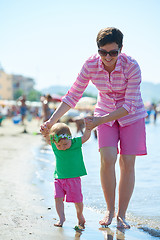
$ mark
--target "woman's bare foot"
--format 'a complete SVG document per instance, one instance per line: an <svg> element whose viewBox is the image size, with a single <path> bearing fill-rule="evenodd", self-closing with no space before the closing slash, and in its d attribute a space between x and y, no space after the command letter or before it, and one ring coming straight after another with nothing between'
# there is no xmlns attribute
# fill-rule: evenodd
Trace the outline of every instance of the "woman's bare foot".
<svg viewBox="0 0 160 240"><path fill-rule="evenodd" d="M111 224L112 222L112 220L115 216L115 212L110 212L108 211L103 219L99 221L99 224L103 226L107 226Z"/></svg>
<svg viewBox="0 0 160 240"><path fill-rule="evenodd" d="M118 216L117 217L117 228L130 229L130 225L124 220L126 219Z"/></svg>
<svg viewBox="0 0 160 240"><path fill-rule="evenodd" d="M62 227L65 220L65 218L61 220L60 220L56 223L53 225L57 227Z"/></svg>

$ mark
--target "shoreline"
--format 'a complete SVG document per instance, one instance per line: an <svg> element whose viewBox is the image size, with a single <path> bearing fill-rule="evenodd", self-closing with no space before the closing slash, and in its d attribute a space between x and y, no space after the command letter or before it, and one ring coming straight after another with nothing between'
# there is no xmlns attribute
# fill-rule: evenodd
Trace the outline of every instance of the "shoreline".
<svg viewBox="0 0 160 240"><path fill-rule="evenodd" d="M79 239L83 240L84 239L88 240L93 239L99 240L104 239L125 239L129 240L142 239L156 239L133 226L131 229L123 232L117 230L115 219L110 227L100 230L98 222L104 215L86 207L84 207L84 213L86 220L86 229L82 232L77 232L73 229L76 224L77 226L76 212L73 204L69 204L65 203L66 221L63 228L57 228L52 225L57 221L57 214L55 210L54 201L51 200L51 204L48 204L47 198L49 199L52 197L43 195L40 189L40 184L36 183L35 177L36 167L35 163L36 159L33 150L34 149L42 145L42 136L37 134L39 130L38 121L34 121L27 123L27 133L23 133L23 126L19 125L15 125L9 120L5 120L0 128L0 138L1 142L0 149L0 178L1 186L0 190L1 196L0 203L1 207L0 214L0 239L11 240L23 240L27 239L34 240L49 240L58 239L62 240Z"/></svg>
<svg viewBox="0 0 160 240"><path fill-rule="evenodd" d="M41 136L37 135L33 135L33 131L37 130L33 125L28 134L23 133L23 126L14 126L10 121L6 120L5 124L0 129L0 137L1 141L0 150L1 159L0 164L0 178L1 186L0 191L1 195L0 206L1 204L0 217L0 235L1 239L9 240L26 239L31 239L38 240L44 239L44 233L42 229L44 227L46 228L47 232L51 231L50 223L48 221L44 221L43 216L47 215L47 209L43 205L41 200L42 198L36 186L32 184L31 180L34 171L33 164L33 160L34 158L32 148L38 144L40 144Z"/></svg>

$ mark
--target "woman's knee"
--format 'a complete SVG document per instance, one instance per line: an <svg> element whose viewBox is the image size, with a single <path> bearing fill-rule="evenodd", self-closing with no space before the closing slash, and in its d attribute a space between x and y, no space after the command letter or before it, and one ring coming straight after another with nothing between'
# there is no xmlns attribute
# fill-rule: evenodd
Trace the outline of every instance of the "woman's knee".
<svg viewBox="0 0 160 240"><path fill-rule="evenodd" d="M129 155L121 155L119 161L121 170L124 170L125 172L129 172L129 173L134 171L135 165L135 160L136 156L132 155L131 156Z"/></svg>
<svg viewBox="0 0 160 240"><path fill-rule="evenodd" d="M101 157L101 165L104 166L108 167L109 166L115 165L117 157L117 150L116 150L113 148L102 148L104 149L100 149Z"/></svg>

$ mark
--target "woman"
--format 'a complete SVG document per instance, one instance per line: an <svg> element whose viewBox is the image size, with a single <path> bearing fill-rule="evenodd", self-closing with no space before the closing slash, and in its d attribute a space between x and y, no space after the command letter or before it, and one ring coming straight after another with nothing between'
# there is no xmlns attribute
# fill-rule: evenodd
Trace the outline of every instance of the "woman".
<svg viewBox="0 0 160 240"><path fill-rule="evenodd" d="M107 206L107 210L105 216L99 223L106 226L110 225L115 214L115 191L116 187L115 164L117 159L118 147L118 142L120 142L120 157L119 161L120 167L119 198L117 217L117 227L130 228L130 226L125 219L126 211L134 188L135 178L134 168L136 155L146 155L146 145L145 124L144 120L147 115L143 103L140 92L141 72L138 64L135 60L121 52L123 44L123 34L118 28L106 28L99 31L97 37L98 55L96 54L88 59L83 66L75 82L67 94L63 97L61 105L59 107L47 122L41 126L41 133L45 136L50 127L57 122L59 118L65 114L71 107L74 107L82 95L90 80L98 88L98 100L95 110L94 117L87 118L87 127L91 129L98 125L97 130L99 149L101 157L101 167L100 171L102 187Z"/></svg>

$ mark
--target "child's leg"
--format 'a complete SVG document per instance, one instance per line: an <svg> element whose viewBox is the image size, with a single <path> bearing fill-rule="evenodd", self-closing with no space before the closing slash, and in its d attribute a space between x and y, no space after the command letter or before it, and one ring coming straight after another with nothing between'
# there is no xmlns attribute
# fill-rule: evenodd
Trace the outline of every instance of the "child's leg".
<svg viewBox="0 0 160 240"><path fill-rule="evenodd" d="M62 227L63 224L65 220L64 207L63 198L55 198L55 204L57 212L59 217L59 221L55 224L53 225L57 227Z"/></svg>
<svg viewBox="0 0 160 240"><path fill-rule="evenodd" d="M83 202L79 202L81 203L75 203L76 211L77 211L78 225L83 226L81 227L85 228L84 224L85 226L85 219L83 215Z"/></svg>

